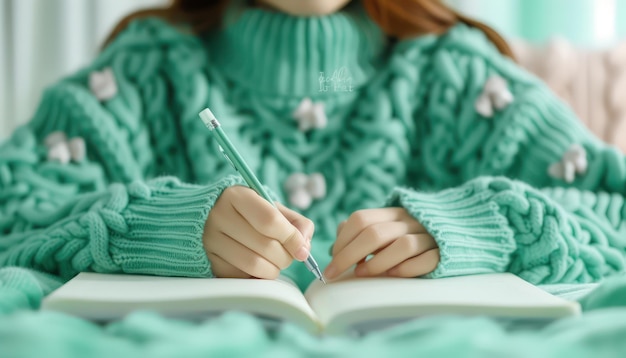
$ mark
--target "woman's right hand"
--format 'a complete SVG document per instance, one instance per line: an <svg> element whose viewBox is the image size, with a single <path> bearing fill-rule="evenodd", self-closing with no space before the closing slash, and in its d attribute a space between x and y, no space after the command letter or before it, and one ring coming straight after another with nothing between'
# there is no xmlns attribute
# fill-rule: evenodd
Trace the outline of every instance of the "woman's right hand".
<svg viewBox="0 0 626 358"><path fill-rule="evenodd" d="M216 277L245 278L252 277L270 279L277 278L281 270L287 268L294 259L305 261L310 251L310 241L314 231L314 225L312 221L278 203L276 208L251 189L243 186L233 186L224 190L209 213L205 226L203 237L204 248L211 263L213 272Z"/></svg>

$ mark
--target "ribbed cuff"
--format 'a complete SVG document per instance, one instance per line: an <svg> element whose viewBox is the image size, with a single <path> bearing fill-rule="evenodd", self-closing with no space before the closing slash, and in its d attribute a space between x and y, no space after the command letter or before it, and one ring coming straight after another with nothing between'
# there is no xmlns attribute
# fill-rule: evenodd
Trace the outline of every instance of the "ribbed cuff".
<svg viewBox="0 0 626 358"><path fill-rule="evenodd" d="M212 277L212 271L204 249L202 239L205 223L209 213L218 198L225 189L234 185L246 185L240 176L229 176L212 185L202 186L183 184L172 178L163 178L147 183L137 182L128 186L129 202L125 209L120 212L125 222L117 225L109 220L108 226L112 229L111 241L109 245L110 257L124 272L173 276Z"/></svg>
<svg viewBox="0 0 626 358"><path fill-rule="evenodd" d="M435 270L425 277L434 278L506 271L510 261L510 257L515 248L514 235L505 217L499 213L498 205L488 200L492 193L478 190L471 184L435 193L423 193L403 188L395 189L387 202L387 206L400 206L405 208L415 219L419 221L434 238L440 248L440 262Z"/></svg>

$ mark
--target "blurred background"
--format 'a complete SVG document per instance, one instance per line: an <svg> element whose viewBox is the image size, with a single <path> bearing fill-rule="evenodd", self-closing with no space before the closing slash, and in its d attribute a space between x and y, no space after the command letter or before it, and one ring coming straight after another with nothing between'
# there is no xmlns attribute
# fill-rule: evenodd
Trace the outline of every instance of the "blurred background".
<svg viewBox="0 0 626 358"><path fill-rule="evenodd" d="M576 44L591 48L600 48L611 45L620 39L626 37L626 21L617 21L626 18L626 1L622 0L446 0L446 2L468 15L486 22L508 38L524 39L536 43L542 43L556 36L566 38Z"/></svg>
<svg viewBox="0 0 626 358"><path fill-rule="evenodd" d="M560 96L569 101L580 116L602 137L610 141L617 140L609 137L622 125L626 110L619 106L626 101L626 88L618 81L608 81L622 78L625 84L626 52L621 45L626 37L626 21L617 21L626 18L626 0L444 0L460 11L492 26L513 43L520 63L546 80ZM34 111L44 88L61 77L76 70L94 58L105 36L122 16L138 8L166 4L168 0L0 0L0 140L10 134L16 125L28 120Z"/></svg>
<svg viewBox="0 0 626 358"><path fill-rule="evenodd" d="M17 124L26 121L33 115L44 88L66 75L89 63L96 55L104 39L123 15L140 8L169 3L167 0L0 0L0 140L10 134Z"/></svg>

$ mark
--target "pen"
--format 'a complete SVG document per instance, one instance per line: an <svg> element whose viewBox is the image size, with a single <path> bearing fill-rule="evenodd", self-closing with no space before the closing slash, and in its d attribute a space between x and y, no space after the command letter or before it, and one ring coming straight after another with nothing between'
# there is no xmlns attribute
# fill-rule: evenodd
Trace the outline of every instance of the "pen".
<svg viewBox="0 0 626 358"><path fill-rule="evenodd" d="M251 189L256 192L275 207L271 198L262 185L230 141L216 118L210 110L206 107L199 115L204 124L211 130L219 146L219 149L225 157L243 178ZM316 278L325 283L326 283L321 271L313 256L309 253L308 257L304 262L308 270L312 272Z"/></svg>

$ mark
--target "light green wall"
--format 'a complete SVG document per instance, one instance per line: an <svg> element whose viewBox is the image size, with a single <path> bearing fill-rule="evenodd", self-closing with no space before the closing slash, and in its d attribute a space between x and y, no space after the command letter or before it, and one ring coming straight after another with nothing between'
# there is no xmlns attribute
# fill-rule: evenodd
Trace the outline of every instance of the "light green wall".
<svg viewBox="0 0 626 358"><path fill-rule="evenodd" d="M468 15L485 22L493 27L507 37L522 38L535 42L543 42L555 36L565 37L577 44L592 47L597 47L609 45L621 39L626 40L626 0L446 0L446 2ZM611 2L617 7L610 21L615 21L615 33L608 38L599 39L595 30L596 8L603 1Z"/></svg>

